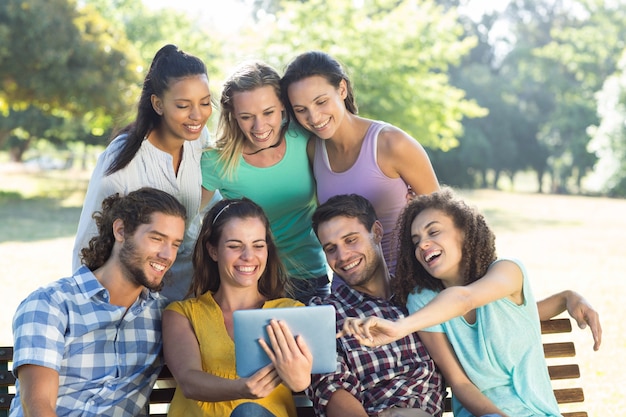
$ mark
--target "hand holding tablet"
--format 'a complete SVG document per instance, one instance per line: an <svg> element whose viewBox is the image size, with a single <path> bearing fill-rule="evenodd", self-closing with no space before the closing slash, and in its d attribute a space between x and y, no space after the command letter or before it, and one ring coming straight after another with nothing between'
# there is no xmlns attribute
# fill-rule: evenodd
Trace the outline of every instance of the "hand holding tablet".
<svg viewBox="0 0 626 417"><path fill-rule="evenodd" d="M286 322L294 337L301 336L305 342L313 357L312 373L325 373L335 371L337 363L336 354L336 319L334 306L311 306L309 307L298 307L263 309L239 310L233 313L234 327L234 336L237 374L241 377L248 377L272 362L259 343L259 339L265 340L268 346L271 346L266 328L272 319Z"/></svg>

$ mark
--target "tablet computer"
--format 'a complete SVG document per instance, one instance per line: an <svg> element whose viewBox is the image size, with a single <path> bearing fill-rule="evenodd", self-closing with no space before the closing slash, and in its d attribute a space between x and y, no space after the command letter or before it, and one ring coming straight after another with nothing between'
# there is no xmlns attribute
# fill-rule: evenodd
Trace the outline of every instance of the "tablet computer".
<svg viewBox="0 0 626 417"><path fill-rule="evenodd" d="M259 343L259 339L263 338L271 347L266 328L271 319L281 320L287 323L291 332L295 336L302 336L313 356L312 373L323 373L334 372L337 366L336 347L336 318L334 306L316 306L258 309L238 310L233 313L234 329L234 338L237 374L241 377L249 377L263 367L272 363Z"/></svg>

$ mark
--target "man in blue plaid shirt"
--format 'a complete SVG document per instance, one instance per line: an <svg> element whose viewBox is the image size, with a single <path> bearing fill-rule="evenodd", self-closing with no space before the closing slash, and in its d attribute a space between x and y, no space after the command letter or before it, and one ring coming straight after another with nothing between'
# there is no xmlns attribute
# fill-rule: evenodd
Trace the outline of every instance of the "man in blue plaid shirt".
<svg viewBox="0 0 626 417"><path fill-rule="evenodd" d="M94 213L99 233L81 253L83 264L71 277L62 279L31 293L18 307L13 323L14 345L14 372L17 378L16 395L11 405L10 416L137 416L146 414L146 403L161 366L161 312L166 300L158 294L164 275L173 263L184 236L186 210L173 196L153 188L143 188L122 197L116 194L104 200L101 212Z"/></svg>
<svg viewBox="0 0 626 417"><path fill-rule="evenodd" d="M363 346L353 337L342 337L337 340L338 366L334 373L312 375L312 383L306 393L313 400L316 416L336 415L347 416L391 416L395 412L405 416L442 416L445 388L443 378L416 333L390 344L371 348ZM329 304L335 306L338 330L342 328L344 319L348 317L367 317L373 315L393 320L409 315L405 307L394 304L389 283L390 276L384 260L380 243L382 236L382 227L370 202L359 195L344 195L333 197L319 207L313 216L313 227L324 249L329 265L346 283L323 299L318 297L311 300L310 304Z"/></svg>

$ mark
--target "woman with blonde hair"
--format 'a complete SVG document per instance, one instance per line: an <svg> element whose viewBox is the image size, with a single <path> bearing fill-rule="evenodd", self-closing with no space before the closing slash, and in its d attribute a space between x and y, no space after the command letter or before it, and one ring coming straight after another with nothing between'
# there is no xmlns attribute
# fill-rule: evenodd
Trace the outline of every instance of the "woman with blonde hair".
<svg viewBox="0 0 626 417"><path fill-rule="evenodd" d="M248 62L241 65L225 82L220 102L221 112L218 128L219 133L215 148L205 151L202 157L203 193L203 204L209 201L217 190L224 198L236 198L247 197L261 206L267 214L280 256L296 291L295 297L306 303L314 295L329 294L330 288L325 258L320 245L311 228L311 216L317 205L314 180L307 160L306 147L309 134L296 124L290 124L280 98L280 76L272 67L261 62Z"/></svg>

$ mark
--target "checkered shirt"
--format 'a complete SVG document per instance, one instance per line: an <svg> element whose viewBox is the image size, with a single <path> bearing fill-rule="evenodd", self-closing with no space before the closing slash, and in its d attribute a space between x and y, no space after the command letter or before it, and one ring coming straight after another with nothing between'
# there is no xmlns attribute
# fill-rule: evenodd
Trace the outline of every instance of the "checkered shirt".
<svg viewBox="0 0 626 417"><path fill-rule="evenodd" d="M419 408L435 416L442 416L445 388L443 379L417 334L414 333L393 343L372 348L361 345L354 337L343 337L337 340L338 366L335 373L312 375L312 384L307 390L307 394L314 404L316 416L325 416L325 409L332 394L339 389L344 389L360 401L369 415L376 415L384 410L392 407L409 408ZM392 320L396 320L409 314L406 310L380 298L375 298L342 285L330 295L323 299L318 297L311 300L311 304L329 304L335 306L338 329L342 328L344 320L348 317L361 317L376 316Z"/></svg>
<svg viewBox="0 0 626 417"><path fill-rule="evenodd" d="M88 268L82 267L71 277L62 279L33 292L18 306L13 323L14 345L14 373L19 377L19 367L28 363L51 368L59 373L59 387L56 412L58 416L106 417L145 416L146 409L145 405L162 364L160 354L162 346L161 325L161 312L167 300L145 289L132 306L128 309L110 304L108 291L103 287ZM17 394L11 405L10 417L22 416L19 379L16 383Z"/></svg>

